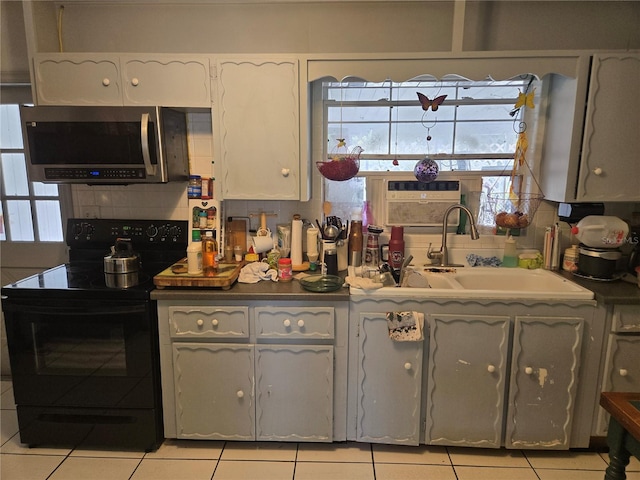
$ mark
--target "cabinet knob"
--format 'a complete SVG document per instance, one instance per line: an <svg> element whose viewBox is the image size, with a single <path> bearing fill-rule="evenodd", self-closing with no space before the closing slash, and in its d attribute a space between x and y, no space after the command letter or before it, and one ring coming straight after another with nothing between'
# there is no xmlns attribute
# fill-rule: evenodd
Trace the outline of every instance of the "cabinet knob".
<svg viewBox="0 0 640 480"><path fill-rule="evenodd" d="M409 362L406 362L404 365L405 370L411 370L412 366L413 365Z"/></svg>
<svg viewBox="0 0 640 480"><path fill-rule="evenodd" d="M218 319L213 319L212 322L212 326L216 327L216 325L217 327L219 323Z"/></svg>
<svg viewBox="0 0 640 480"><path fill-rule="evenodd" d="M281 173L283 177L288 177L290 173L290 169L288 168L282 168Z"/></svg>
<svg viewBox="0 0 640 480"><path fill-rule="evenodd" d="M103 86L109 86L110 84L110 79L108 78L103 78L102 82Z"/></svg>
<svg viewBox="0 0 640 480"><path fill-rule="evenodd" d="M602 175L603 171L604 170L600 167L596 167L593 171L593 173L597 176L598 176Z"/></svg>
<svg viewBox="0 0 640 480"><path fill-rule="evenodd" d="M244 392L242 390L238 390L236 394L237 396L237 398L243 398L244 396Z"/></svg>
<svg viewBox="0 0 640 480"><path fill-rule="evenodd" d="M620 369L619 372L620 376L624 377L628 375L628 370L623 368L624 369Z"/></svg>
<svg viewBox="0 0 640 480"><path fill-rule="evenodd" d="M299 319L297 323L298 327L302 328L303 326L304 328L305 323L303 319Z"/></svg>
<svg viewBox="0 0 640 480"><path fill-rule="evenodd" d="M202 327L204 324L204 320L202 319L198 319L197 322L196 322L199 327Z"/></svg>
<svg viewBox="0 0 640 480"><path fill-rule="evenodd" d="M283 322L284 327L288 327L287 328L291 326L291 321L289 319L285 319Z"/></svg>
<svg viewBox="0 0 640 480"><path fill-rule="evenodd" d="M139 79L134 77L134 78L131 79L131 85L134 86L138 86L139 82Z"/></svg>
<svg viewBox="0 0 640 480"><path fill-rule="evenodd" d="M496 371L496 367L494 365L490 364L489 364L487 368L487 371L490 373L494 373Z"/></svg>
<svg viewBox="0 0 640 480"><path fill-rule="evenodd" d="M531 367L526 367L524 371L525 371L525 374L530 375L533 373L533 368Z"/></svg>

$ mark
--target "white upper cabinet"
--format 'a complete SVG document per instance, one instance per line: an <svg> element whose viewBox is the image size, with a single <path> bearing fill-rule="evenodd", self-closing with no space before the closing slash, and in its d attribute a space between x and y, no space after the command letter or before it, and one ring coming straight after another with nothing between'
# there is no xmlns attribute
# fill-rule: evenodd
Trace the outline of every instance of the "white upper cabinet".
<svg viewBox="0 0 640 480"><path fill-rule="evenodd" d="M217 163L216 168L216 178L222 185L222 195L223 199L299 200L301 187L300 172L300 125L298 60L293 58L243 58L217 59L216 66L216 101L214 105L214 134Z"/></svg>
<svg viewBox="0 0 640 480"><path fill-rule="evenodd" d="M594 54L590 71L585 65L577 78L570 78L559 75L552 75L547 84L545 133L542 147L541 186L548 200L563 202L568 201L593 202L616 201L639 201L640 195L637 180L640 176L640 163L637 158L640 147L640 138L638 127L640 123L640 92L637 85L640 74L640 53Z"/></svg>
<svg viewBox="0 0 640 480"><path fill-rule="evenodd" d="M622 54L618 55L595 55L593 59L582 152L582 159L579 174L577 201L640 201L640 188L637 183L640 176L640 162L638 157L640 150L640 91L637 84L640 79L640 54Z"/></svg>
<svg viewBox="0 0 640 480"><path fill-rule="evenodd" d="M39 105L155 105L177 107L211 107L209 65L207 57L176 55L126 55L86 53L74 54L39 54L34 56L35 84L35 97Z"/></svg>

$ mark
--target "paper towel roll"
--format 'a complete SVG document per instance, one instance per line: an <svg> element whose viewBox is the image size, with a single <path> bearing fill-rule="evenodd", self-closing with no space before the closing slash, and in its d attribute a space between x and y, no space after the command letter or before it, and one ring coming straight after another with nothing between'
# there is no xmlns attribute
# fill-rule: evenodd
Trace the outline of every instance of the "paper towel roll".
<svg viewBox="0 0 640 480"><path fill-rule="evenodd" d="M302 220L298 219L294 219L292 222L291 237L291 261L292 265L302 265L302 230L303 224Z"/></svg>
<svg viewBox="0 0 640 480"><path fill-rule="evenodd" d="M318 255L318 237L319 229L312 226L307 229L306 237L307 243L306 241L307 249L307 255Z"/></svg>

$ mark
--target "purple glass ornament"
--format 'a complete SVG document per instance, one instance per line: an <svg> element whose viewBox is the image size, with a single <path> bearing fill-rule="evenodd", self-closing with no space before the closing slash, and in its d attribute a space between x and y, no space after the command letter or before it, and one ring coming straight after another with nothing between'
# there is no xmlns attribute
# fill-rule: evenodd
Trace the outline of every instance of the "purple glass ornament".
<svg viewBox="0 0 640 480"><path fill-rule="evenodd" d="M438 176L439 170L437 163L432 158L426 157L421 160L417 162L414 168L414 174L417 180L424 183L429 183L435 180Z"/></svg>

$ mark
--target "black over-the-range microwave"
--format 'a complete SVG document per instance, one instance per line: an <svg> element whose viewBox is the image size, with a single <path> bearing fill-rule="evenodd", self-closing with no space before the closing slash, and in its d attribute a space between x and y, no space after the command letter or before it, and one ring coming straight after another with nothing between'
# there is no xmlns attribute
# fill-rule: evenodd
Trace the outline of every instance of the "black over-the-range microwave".
<svg viewBox="0 0 640 480"><path fill-rule="evenodd" d="M188 179L188 157L186 112L164 107L49 106L21 106L20 110L25 148L30 180L48 183L116 184L149 183L163 183Z"/></svg>

